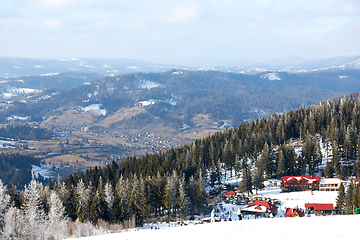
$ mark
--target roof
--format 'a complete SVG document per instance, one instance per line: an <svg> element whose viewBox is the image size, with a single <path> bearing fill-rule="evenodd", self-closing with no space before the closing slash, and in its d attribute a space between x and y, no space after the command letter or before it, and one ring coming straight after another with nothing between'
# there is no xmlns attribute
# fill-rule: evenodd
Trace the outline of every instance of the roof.
<svg viewBox="0 0 360 240"><path fill-rule="evenodd" d="M320 183L321 184L339 184L341 183L341 179L339 178L321 178Z"/></svg>
<svg viewBox="0 0 360 240"><path fill-rule="evenodd" d="M333 204L316 203L315 203L305 203L305 208L308 208L313 207L315 211L316 210L331 210L329 211L333 210Z"/></svg>
<svg viewBox="0 0 360 240"><path fill-rule="evenodd" d="M248 204L248 207L257 206L263 206L267 208L265 209L272 211L270 212L275 212L278 207L266 201L258 201L260 200L253 202Z"/></svg>
<svg viewBox="0 0 360 240"><path fill-rule="evenodd" d="M304 213L297 208L287 208L286 210L285 217L304 217L305 215Z"/></svg>
<svg viewBox="0 0 360 240"><path fill-rule="evenodd" d="M284 176L282 177L281 177L283 182L286 183L290 181L295 179L296 180L299 182L301 180L305 180L309 182L310 183L314 182L315 181L320 181L320 177L316 176Z"/></svg>
<svg viewBox="0 0 360 240"><path fill-rule="evenodd" d="M249 206L241 209L241 211L245 213L246 212L260 212L262 213L267 212L267 208L265 206L261 206L257 205L258 206Z"/></svg>
<svg viewBox="0 0 360 240"><path fill-rule="evenodd" d="M229 192L222 194L225 195L235 195L235 192L233 191L229 191Z"/></svg>

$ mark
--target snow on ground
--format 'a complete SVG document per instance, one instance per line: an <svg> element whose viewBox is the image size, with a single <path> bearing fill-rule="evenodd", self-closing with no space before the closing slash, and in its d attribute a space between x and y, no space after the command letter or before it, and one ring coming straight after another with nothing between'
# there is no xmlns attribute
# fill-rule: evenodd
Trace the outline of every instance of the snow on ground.
<svg viewBox="0 0 360 240"><path fill-rule="evenodd" d="M163 86L162 84L151 81L145 80L144 80L140 81L139 89L140 88L147 88L149 90L153 88L161 87Z"/></svg>
<svg viewBox="0 0 360 240"><path fill-rule="evenodd" d="M286 207L295 207L304 208L304 203L334 203L338 192L332 192L314 191L311 195L311 191L284 193L281 192L279 187L268 187L266 190L258 192L258 195L279 199L282 205L278 211L278 215L274 218L255 218L246 214L242 221L238 221L237 213L238 207L244 208L245 205L222 204L222 209L214 214L222 218L222 222L208 223L201 224L197 221L184 226L172 223L169 227L168 223L146 225L137 231L131 230L118 233L82 238L88 240L105 240L122 239L131 240L140 239L155 240L170 239L175 240L192 239L201 237L201 239L262 239L270 240L287 239L302 239L305 237L320 237L326 239L358 239L357 226L360 219L360 215L319 216L311 215L311 217L295 218L285 218L284 215ZM224 221L224 219L228 219L230 212L231 221ZM159 227L159 230L155 230L154 227Z"/></svg>
<svg viewBox="0 0 360 240"><path fill-rule="evenodd" d="M261 76L262 78L266 78L271 81L278 81L282 79L275 73L268 73L266 74Z"/></svg>
<svg viewBox="0 0 360 240"><path fill-rule="evenodd" d="M147 228L142 228L137 231L131 230L126 232L82 238L88 240L113 240L118 239L135 240L139 239L154 240L170 239L174 240L193 239L197 238L204 239L264 239L268 240L291 239L295 240L300 239L316 237L320 237L323 239L339 239L343 240L348 239L358 239L357 225L360 220L360 215L352 215L348 216L307 217L299 218L276 218L272 219L268 218L264 218L249 220L208 223L203 224L173 227L169 227L162 225L159 230Z"/></svg>
<svg viewBox="0 0 360 240"><path fill-rule="evenodd" d="M105 116L106 114L106 109L101 109L99 108L103 105L99 104L94 104L90 105L84 108L81 109L86 112L89 111L97 115L101 115Z"/></svg>

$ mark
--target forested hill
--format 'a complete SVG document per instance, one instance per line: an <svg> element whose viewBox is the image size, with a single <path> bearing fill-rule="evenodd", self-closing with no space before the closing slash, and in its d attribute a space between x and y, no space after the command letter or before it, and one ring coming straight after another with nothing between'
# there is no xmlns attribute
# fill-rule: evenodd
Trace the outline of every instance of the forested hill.
<svg viewBox="0 0 360 240"><path fill-rule="evenodd" d="M301 175L306 174L330 177L337 176L343 179L350 176L360 176L360 171L358 138L360 125L360 102L359 93L353 95L311 106L289 111L282 114L243 123L237 128L225 130L203 139L199 139L188 145L162 152L141 157L129 157L125 160L118 163L114 162L103 168L96 167L83 173L76 174L64 180L68 188L76 189L82 183L90 189L97 189L95 194L102 191L103 183L107 183L108 188L114 186L113 191L118 194L117 208L122 204L135 204L129 211L134 215L142 219L147 215L158 214L159 209L174 208L182 206L175 204L176 199L186 199L196 207L192 212L203 210L204 188L206 183L213 187L222 183L220 176L228 170L232 170L230 174L236 174L242 179L241 187L243 191L250 192L254 189L262 188L264 179L289 175ZM142 189L141 204L127 201L134 201L135 196L123 198L125 184L133 193L137 189ZM324 149L331 149L332 156L322 156L320 143ZM323 157L327 157L329 161L325 169L319 168ZM297 155L294 148L296 144L301 147L301 154ZM67 210L76 209L76 206L68 202ZM77 213L72 211L72 216L76 219ZM169 206L171 198L174 202Z"/></svg>
<svg viewBox="0 0 360 240"><path fill-rule="evenodd" d="M4 111L0 112L0 121L6 121L7 117L15 115L20 116L26 116L33 121L40 121L54 114L58 115L70 108L85 107L92 104L101 104L102 108L106 110L106 117L110 116L120 109L138 106L144 106L144 111L135 116L129 121L115 123L110 126L118 126L124 124L127 128L131 127L140 128L155 121L154 119L161 119L168 125L181 129L183 122L192 127L195 116L199 114L208 114L214 122L227 121L234 126L238 125L245 119L252 119L262 116L266 116L270 113L281 112L285 109L297 109L303 104L307 106L321 101L338 97L360 90L360 70L347 70L336 69L304 73L265 72L254 75L228 72L172 70L164 73L139 73L103 78L77 87L66 89L50 89L35 93L24 99L18 97L12 102L6 101ZM18 84L16 88L24 87Z"/></svg>

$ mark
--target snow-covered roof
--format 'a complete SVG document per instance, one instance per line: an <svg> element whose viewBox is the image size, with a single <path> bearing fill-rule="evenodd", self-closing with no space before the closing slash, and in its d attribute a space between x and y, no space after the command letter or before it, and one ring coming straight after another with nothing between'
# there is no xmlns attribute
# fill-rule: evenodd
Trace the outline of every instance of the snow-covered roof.
<svg viewBox="0 0 360 240"><path fill-rule="evenodd" d="M286 183L294 179L298 181L305 179L304 180L308 181L308 183L312 183L316 181L320 181L320 178L316 176L286 176L282 177L283 182Z"/></svg>
<svg viewBox="0 0 360 240"><path fill-rule="evenodd" d="M320 183L321 184L339 184L341 183L341 179L339 178L321 178Z"/></svg>
<svg viewBox="0 0 360 240"><path fill-rule="evenodd" d="M261 206L257 205L256 206L246 207L241 209L241 211L256 212L260 212L262 213L267 212L267 208L265 206Z"/></svg>

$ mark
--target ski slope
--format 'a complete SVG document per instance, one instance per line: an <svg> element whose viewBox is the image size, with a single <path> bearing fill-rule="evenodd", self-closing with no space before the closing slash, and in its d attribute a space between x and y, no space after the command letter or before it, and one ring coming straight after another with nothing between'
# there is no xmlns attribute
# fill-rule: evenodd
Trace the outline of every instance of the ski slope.
<svg viewBox="0 0 360 240"><path fill-rule="evenodd" d="M255 219L251 216L247 216L241 221L237 220L236 212L239 206L228 204L223 204L224 211L217 214L224 218L228 218L230 211L231 221L226 221L200 224L199 222L192 222L185 226L181 226L177 224L165 224L167 223L147 225L139 229L104 235L80 238L86 240L112 240L119 239L134 240L138 239L155 240L169 239L174 240L195 239L262 239L267 240L315 238L330 239L358 239L357 227L360 220L360 215L334 216L317 216L298 218L284 218L284 215L286 207L295 207L304 208L304 203L335 203L337 192L308 191L300 192L281 193L279 187L268 187L266 190L258 192L258 195L279 199L281 202L281 206L278 210L278 215L274 218L259 218ZM154 229L159 226L159 230Z"/></svg>

